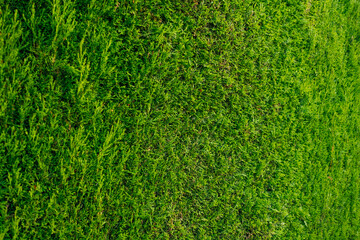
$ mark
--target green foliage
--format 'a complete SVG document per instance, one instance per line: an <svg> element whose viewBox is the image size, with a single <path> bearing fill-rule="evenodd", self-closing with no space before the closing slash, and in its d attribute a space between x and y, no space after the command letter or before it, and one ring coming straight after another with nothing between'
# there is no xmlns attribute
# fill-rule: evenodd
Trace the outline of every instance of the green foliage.
<svg viewBox="0 0 360 240"><path fill-rule="evenodd" d="M251 1L234 0L154 1L132 0L120 1L70 0L0 1L0 239L68 239L358 239L360 232L360 182L359 119L360 87L358 77L360 73L360 4L357 0Z"/></svg>

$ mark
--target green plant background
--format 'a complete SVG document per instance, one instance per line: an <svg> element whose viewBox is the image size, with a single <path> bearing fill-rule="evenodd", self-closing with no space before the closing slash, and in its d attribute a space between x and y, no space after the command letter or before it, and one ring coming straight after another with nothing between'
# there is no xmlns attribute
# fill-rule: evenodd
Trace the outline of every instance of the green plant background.
<svg viewBox="0 0 360 240"><path fill-rule="evenodd" d="M90 0L0 0L0 239L360 239L360 155L359 106L360 44L360 0L268 0L254 1L232 0L151 0L98 1Z"/></svg>

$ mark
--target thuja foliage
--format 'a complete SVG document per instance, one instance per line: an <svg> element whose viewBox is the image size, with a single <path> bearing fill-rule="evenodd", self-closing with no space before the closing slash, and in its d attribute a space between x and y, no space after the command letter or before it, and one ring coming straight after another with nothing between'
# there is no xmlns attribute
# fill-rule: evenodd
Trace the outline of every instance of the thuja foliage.
<svg viewBox="0 0 360 240"><path fill-rule="evenodd" d="M232 0L151 0L98 1L92 0L0 0L0 239L356 239L360 238L360 138L359 123L360 29L360 2L356 0L268 0L254 1Z"/></svg>

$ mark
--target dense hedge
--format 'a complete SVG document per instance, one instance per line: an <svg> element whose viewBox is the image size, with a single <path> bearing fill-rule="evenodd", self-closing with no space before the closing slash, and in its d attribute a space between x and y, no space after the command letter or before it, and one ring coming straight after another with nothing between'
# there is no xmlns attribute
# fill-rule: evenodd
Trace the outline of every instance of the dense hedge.
<svg viewBox="0 0 360 240"><path fill-rule="evenodd" d="M359 147L360 3L356 1L318 0L297 1L189 0L184 1L160 0L145 1L135 0L115 1L73 0L0 0L0 239L84 239L360 239Z"/></svg>

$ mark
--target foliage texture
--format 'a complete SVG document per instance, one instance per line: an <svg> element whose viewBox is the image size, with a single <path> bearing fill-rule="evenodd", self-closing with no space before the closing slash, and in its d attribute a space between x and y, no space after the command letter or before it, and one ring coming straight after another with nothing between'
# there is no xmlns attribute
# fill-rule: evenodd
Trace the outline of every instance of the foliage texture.
<svg viewBox="0 0 360 240"><path fill-rule="evenodd" d="M258 1L228 0L121 0L0 0L0 239L360 239L360 233L360 14L360 0L262 0Z"/></svg>

